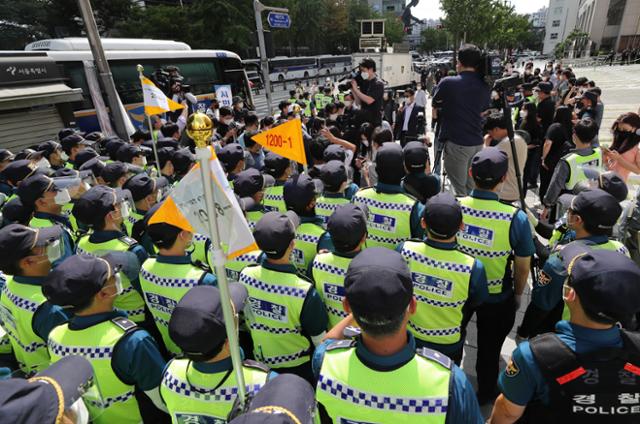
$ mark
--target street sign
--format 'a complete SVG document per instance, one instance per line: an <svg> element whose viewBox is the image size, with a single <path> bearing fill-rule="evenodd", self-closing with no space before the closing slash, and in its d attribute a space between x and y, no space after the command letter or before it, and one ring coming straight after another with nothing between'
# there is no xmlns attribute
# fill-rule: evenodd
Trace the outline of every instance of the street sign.
<svg viewBox="0 0 640 424"><path fill-rule="evenodd" d="M290 28L291 23L289 14L284 13L274 12L270 12L268 15L267 20L271 28L282 28L286 29Z"/></svg>
<svg viewBox="0 0 640 424"><path fill-rule="evenodd" d="M361 42L359 44L360 50L369 49L380 49L382 46L382 38L361 37L359 41Z"/></svg>

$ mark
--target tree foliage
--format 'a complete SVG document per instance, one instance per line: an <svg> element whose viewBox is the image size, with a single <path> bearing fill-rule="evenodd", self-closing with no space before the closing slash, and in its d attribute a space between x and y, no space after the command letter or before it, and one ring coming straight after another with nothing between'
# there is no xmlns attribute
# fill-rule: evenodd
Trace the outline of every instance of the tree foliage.
<svg viewBox="0 0 640 424"><path fill-rule="evenodd" d="M576 28L562 41L555 46L554 50L554 54L556 58L560 59L565 57L568 52L567 49L575 40L590 36L589 34Z"/></svg>
<svg viewBox="0 0 640 424"><path fill-rule="evenodd" d="M440 51L444 50L448 50L449 46L449 36L447 32L443 29L429 28L425 28L421 33L421 42L420 47L421 51L428 52Z"/></svg>

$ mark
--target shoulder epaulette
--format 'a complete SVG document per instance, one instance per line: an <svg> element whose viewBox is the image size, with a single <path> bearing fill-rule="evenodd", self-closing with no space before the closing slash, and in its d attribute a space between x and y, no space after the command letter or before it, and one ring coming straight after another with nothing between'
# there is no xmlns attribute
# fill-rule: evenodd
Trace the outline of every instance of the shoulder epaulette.
<svg viewBox="0 0 640 424"><path fill-rule="evenodd" d="M116 317L111 320L112 324L113 323L124 331L128 332L137 327L137 324L130 320L125 317Z"/></svg>
<svg viewBox="0 0 640 424"><path fill-rule="evenodd" d="M428 359L437 363L448 369L451 369L452 361L449 357L435 350L424 347L416 349L416 354L424 358Z"/></svg>
<svg viewBox="0 0 640 424"><path fill-rule="evenodd" d="M120 237L119 236L118 240L124 243L130 248L138 244L138 242L134 239L128 236L124 235Z"/></svg>
<svg viewBox="0 0 640 424"><path fill-rule="evenodd" d="M266 365L260 362L252 360L244 360L242 364L246 367L255 369L260 370L266 372L270 372L270 368Z"/></svg>
<svg viewBox="0 0 640 424"><path fill-rule="evenodd" d="M337 340L331 343L327 346L326 350L329 351L337 349L344 349L353 347L356 345L356 341L352 339L348 339L344 340Z"/></svg>

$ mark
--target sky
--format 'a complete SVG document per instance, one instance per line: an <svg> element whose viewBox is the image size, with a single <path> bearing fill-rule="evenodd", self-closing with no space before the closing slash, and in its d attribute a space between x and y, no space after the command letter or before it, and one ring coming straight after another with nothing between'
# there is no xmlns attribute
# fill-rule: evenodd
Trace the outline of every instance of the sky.
<svg viewBox="0 0 640 424"><path fill-rule="evenodd" d="M414 7L412 12L414 16L420 19L436 19L442 17L442 12L439 7L440 1L438 0L420 0L418 6ZM538 11L542 6L548 6L550 0L511 0L512 5L514 5L517 13L526 14Z"/></svg>

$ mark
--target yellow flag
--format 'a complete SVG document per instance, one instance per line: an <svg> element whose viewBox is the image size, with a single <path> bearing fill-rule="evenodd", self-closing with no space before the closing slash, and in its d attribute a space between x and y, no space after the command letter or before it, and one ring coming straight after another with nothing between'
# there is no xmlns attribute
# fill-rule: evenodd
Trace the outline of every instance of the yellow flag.
<svg viewBox="0 0 640 424"><path fill-rule="evenodd" d="M260 144L268 150L289 159L305 165L307 164L302 134L302 122L298 119L294 119L285 123L266 131L253 136L252 139L256 142Z"/></svg>
<svg viewBox="0 0 640 424"><path fill-rule="evenodd" d="M184 108L184 106L166 97L166 95L149 79L141 75L140 78L142 84L145 112L149 116L159 114Z"/></svg>

